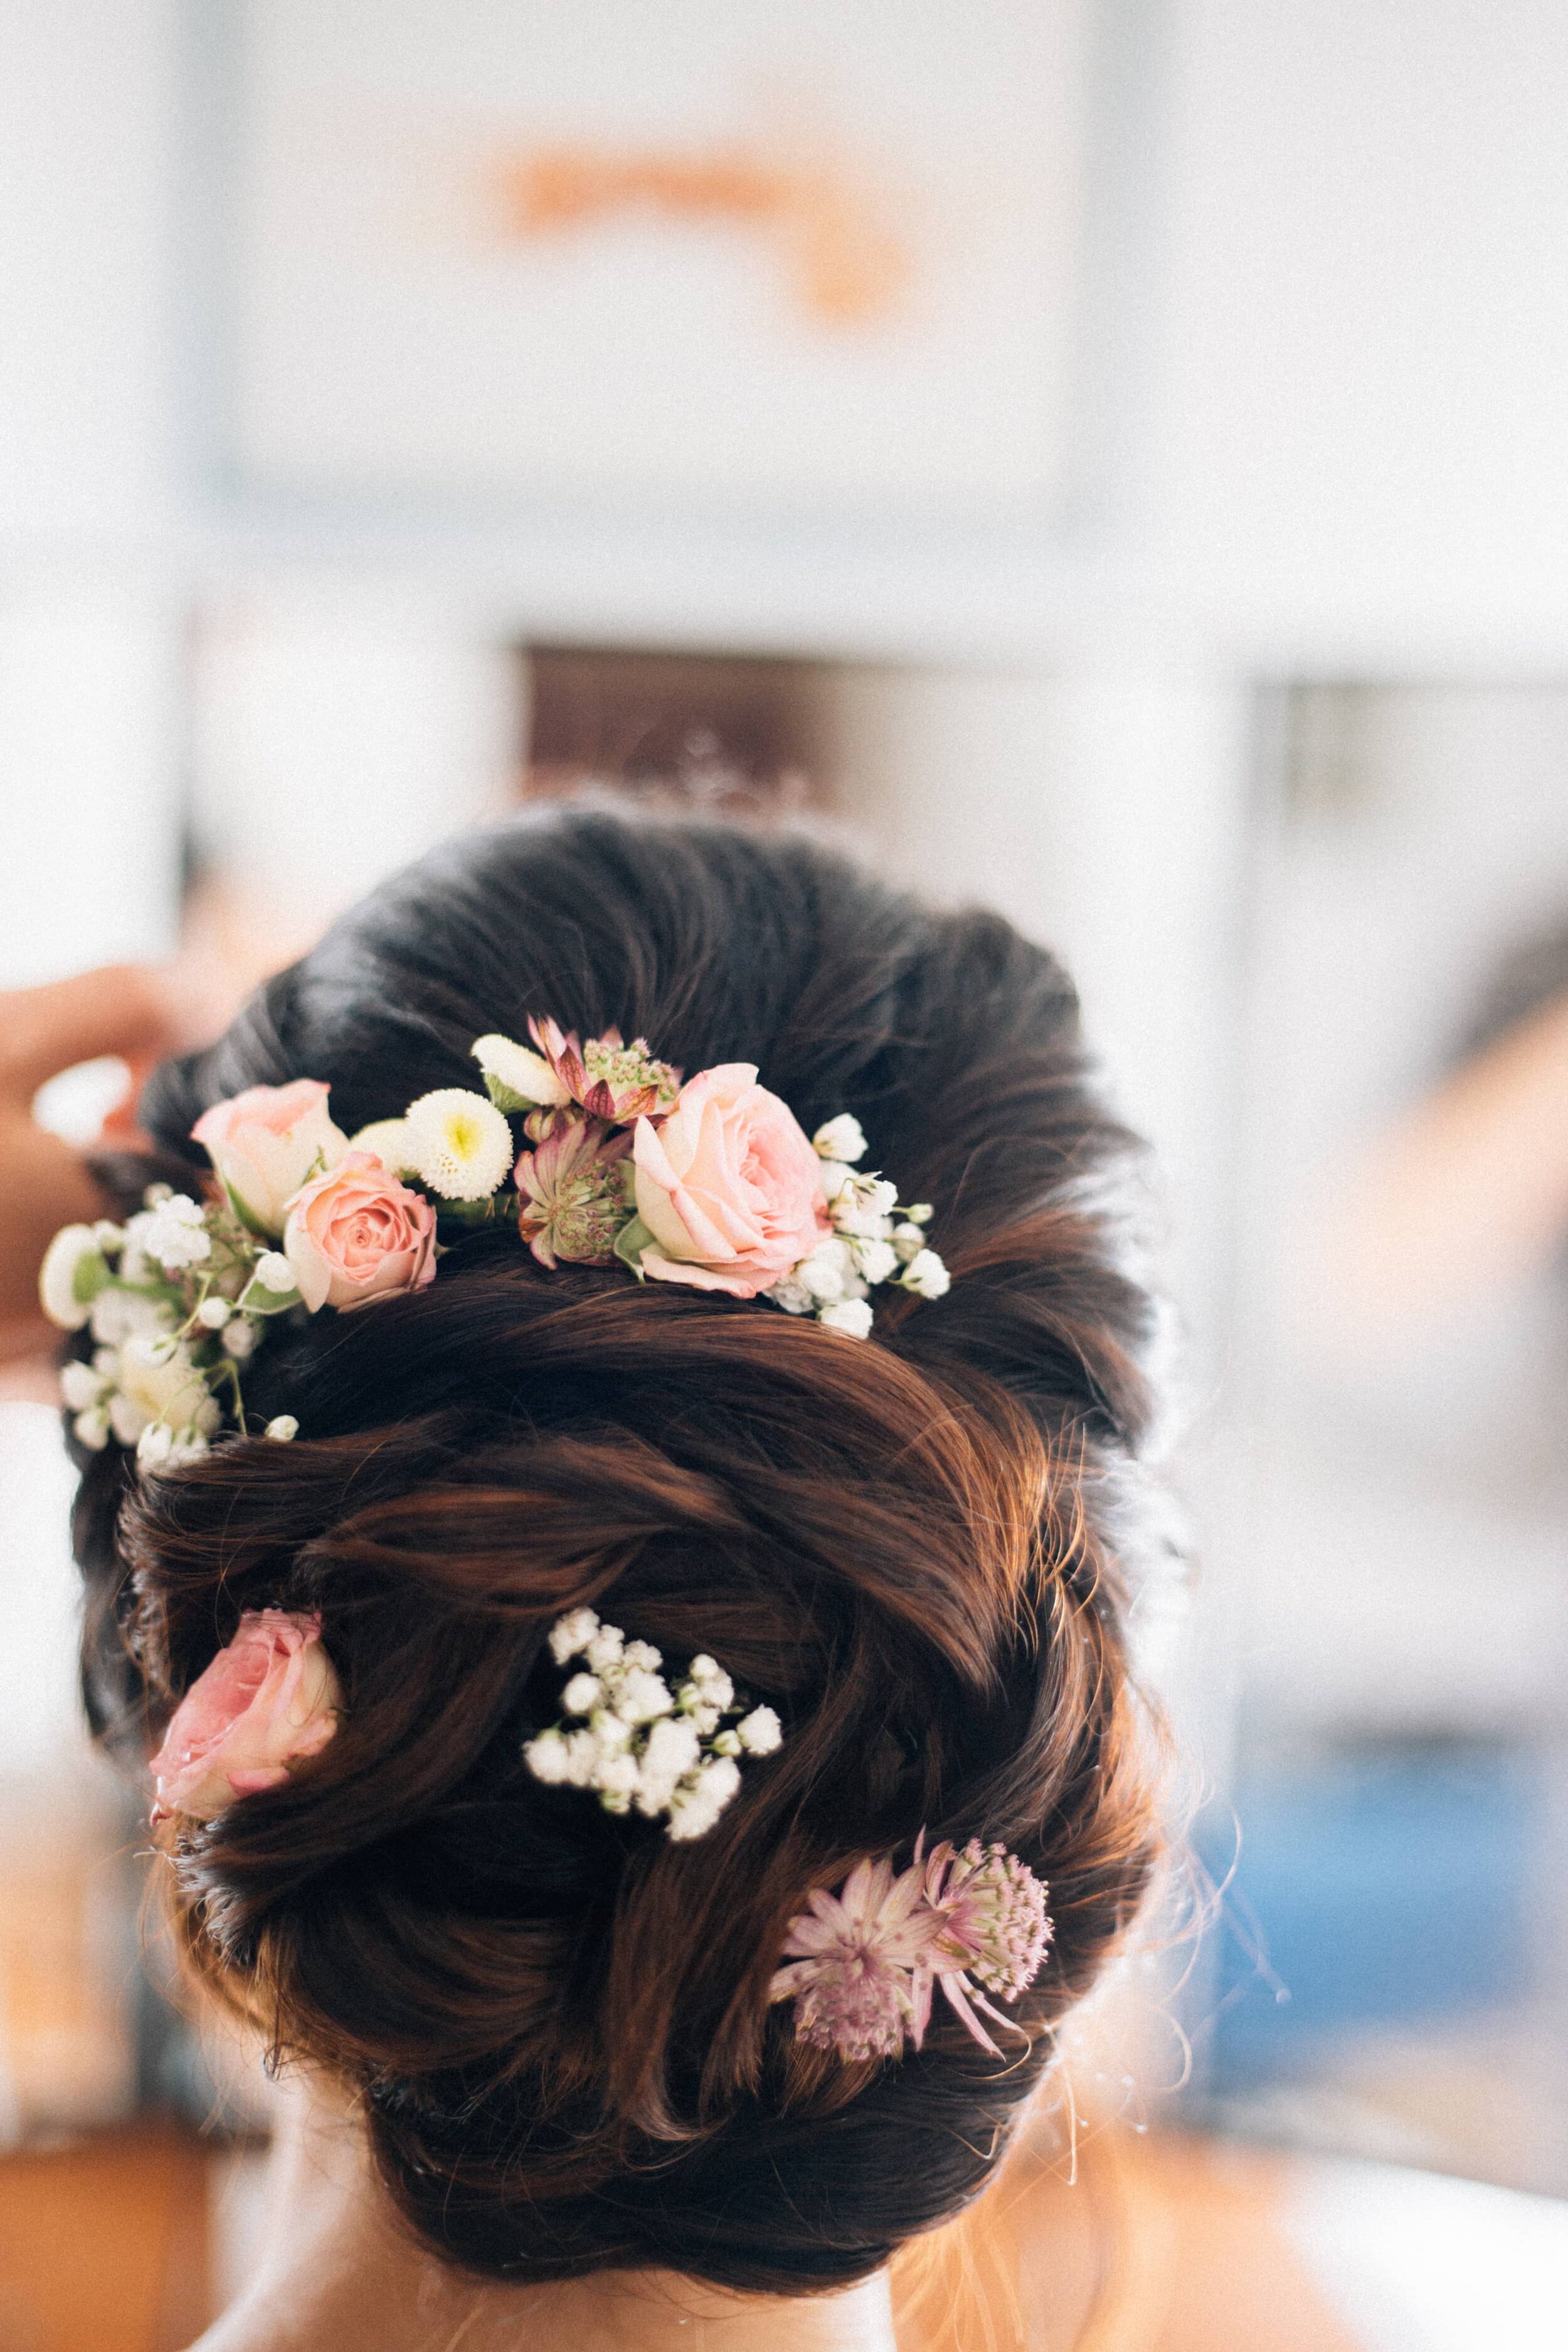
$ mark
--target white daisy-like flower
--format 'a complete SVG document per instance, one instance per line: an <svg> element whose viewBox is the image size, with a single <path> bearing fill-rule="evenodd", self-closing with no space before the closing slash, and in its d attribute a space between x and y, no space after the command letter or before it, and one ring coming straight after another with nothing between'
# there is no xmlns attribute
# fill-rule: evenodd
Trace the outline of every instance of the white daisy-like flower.
<svg viewBox="0 0 1568 2352"><path fill-rule="evenodd" d="M814 1149L823 1160L852 1164L861 1159L867 1149L867 1139L858 1120L850 1113L843 1113L820 1127L812 1139Z"/></svg>
<svg viewBox="0 0 1568 2352"><path fill-rule="evenodd" d="M557 1621L549 1634L549 1645L555 1663L560 1666L584 1650L599 1628L598 1615L589 1607L578 1607Z"/></svg>
<svg viewBox="0 0 1568 2352"><path fill-rule="evenodd" d="M951 1286L951 1276L943 1261L936 1252L925 1247L910 1262L901 1278L903 1286L928 1299L937 1299L946 1295Z"/></svg>
<svg viewBox="0 0 1568 2352"><path fill-rule="evenodd" d="M46 1317L59 1328L72 1331L85 1327L92 1314L94 1303L110 1276L92 1225L79 1223L68 1225L56 1234L46 1253L39 1274L39 1298Z"/></svg>
<svg viewBox="0 0 1568 2352"><path fill-rule="evenodd" d="M172 1193L153 1210L139 1237L141 1249L171 1275L205 1261L211 1255L212 1240L205 1226L205 1208L187 1194Z"/></svg>
<svg viewBox="0 0 1568 2352"><path fill-rule="evenodd" d="M868 1338L872 1329L873 1315L869 1303L863 1299L845 1299L832 1302L823 1307L817 1319L823 1326L842 1335L860 1339Z"/></svg>
<svg viewBox="0 0 1568 2352"><path fill-rule="evenodd" d="M461 1088L441 1088L427 1094L410 1106L405 1119L408 1156L416 1175L442 1199L465 1202L489 1198L510 1172L517 1156L510 1125L501 1111L485 1097Z"/></svg>

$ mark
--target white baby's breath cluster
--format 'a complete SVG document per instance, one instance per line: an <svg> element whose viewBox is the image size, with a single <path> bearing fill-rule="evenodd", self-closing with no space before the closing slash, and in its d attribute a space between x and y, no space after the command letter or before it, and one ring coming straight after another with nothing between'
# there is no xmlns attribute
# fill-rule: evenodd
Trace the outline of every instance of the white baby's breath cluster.
<svg viewBox="0 0 1568 2352"><path fill-rule="evenodd" d="M224 1418L225 1402L244 1425L239 1367L252 1352L268 1319L300 1305L289 1262L241 1223L225 1202L200 1202L161 1183L147 1188L142 1209L125 1221L67 1226L52 1241L40 1274L40 1297L48 1318L67 1331L89 1330L96 1344L89 1360L68 1362L61 1371L62 1392L79 1443L100 1452L112 1440L135 1452L143 1466L170 1469L205 1454ZM267 1426L269 1437L292 1435L284 1416Z"/></svg>
<svg viewBox="0 0 1568 2352"><path fill-rule="evenodd" d="M939 1255L926 1244L924 1229L933 1213L929 1203L900 1208L896 1186L879 1176L859 1172L854 1165L868 1148L858 1120L845 1112L819 1128L811 1140L820 1160L825 1198L833 1232L764 1295L792 1315L813 1316L823 1325L852 1338L868 1337L873 1324L869 1291L888 1282L929 1299L941 1298L950 1287L950 1273Z"/></svg>
<svg viewBox="0 0 1568 2352"><path fill-rule="evenodd" d="M739 1790L742 1756L765 1757L782 1745L782 1727L772 1707L740 1707L731 1676L708 1655L695 1657L673 1691L662 1672L662 1653L645 1641L626 1641L621 1629L603 1622L592 1609L582 1606L558 1620L548 1637L552 1656L559 1667L584 1661L565 1684L560 1700L566 1721L546 1729L524 1746L527 1769L543 1783L593 1790L607 1812L665 1819L672 1841L695 1839L711 1829Z"/></svg>

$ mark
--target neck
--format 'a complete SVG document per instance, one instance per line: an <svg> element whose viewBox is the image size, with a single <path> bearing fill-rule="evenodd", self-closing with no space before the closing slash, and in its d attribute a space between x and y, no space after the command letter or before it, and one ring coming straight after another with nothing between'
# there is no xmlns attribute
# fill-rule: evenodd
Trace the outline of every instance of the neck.
<svg viewBox="0 0 1568 2352"><path fill-rule="evenodd" d="M660 2271L605 2272L588 2279L526 2286L478 2282L448 2269L404 2231L374 2174L362 2126L348 2104L318 2076L292 2081L282 2101L271 2160L265 2242L252 2280L233 2306L202 2338L196 2352L897 2352L885 2274L829 2296L789 2299L732 2294Z"/></svg>

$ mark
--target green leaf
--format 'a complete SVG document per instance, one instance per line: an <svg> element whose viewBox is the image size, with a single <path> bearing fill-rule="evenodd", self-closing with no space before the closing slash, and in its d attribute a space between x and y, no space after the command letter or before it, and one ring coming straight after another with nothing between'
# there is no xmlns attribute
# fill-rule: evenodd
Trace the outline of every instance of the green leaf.
<svg viewBox="0 0 1568 2352"><path fill-rule="evenodd" d="M647 1279L640 1261L642 1250L657 1246L657 1237L641 1218L634 1215L617 1234L615 1244L615 1254L640 1280Z"/></svg>
<svg viewBox="0 0 1568 2352"><path fill-rule="evenodd" d="M237 1304L239 1308L248 1313L266 1316L283 1312L300 1303L301 1296L296 1286L284 1293L272 1291L253 1277L240 1295Z"/></svg>
<svg viewBox="0 0 1568 2352"><path fill-rule="evenodd" d="M85 1253L77 1261L72 1272L72 1295L78 1305L89 1306L113 1279L110 1269L101 1254L93 1251Z"/></svg>
<svg viewBox="0 0 1568 2352"><path fill-rule="evenodd" d="M486 1070L483 1074L485 1086L492 1103L506 1115L524 1114L536 1108L535 1104L509 1087L492 1072Z"/></svg>

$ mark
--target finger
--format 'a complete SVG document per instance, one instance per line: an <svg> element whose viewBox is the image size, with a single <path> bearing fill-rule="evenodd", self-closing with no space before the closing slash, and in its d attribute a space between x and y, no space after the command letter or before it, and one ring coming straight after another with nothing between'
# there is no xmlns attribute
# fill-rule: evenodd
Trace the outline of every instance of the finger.
<svg viewBox="0 0 1568 2352"><path fill-rule="evenodd" d="M104 967L41 987L0 993L0 1087L13 1100L26 1099L58 1071L103 1055L117 1055L138 1060L154 1059L176 1046L184 1024L161 970L151 966L119 965Z"/></svg>

